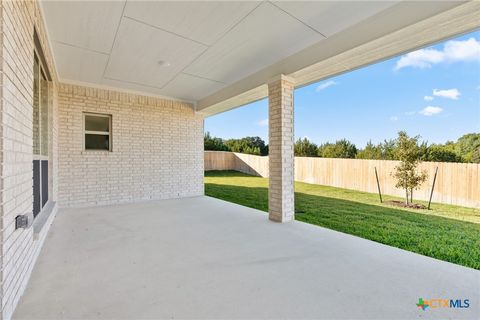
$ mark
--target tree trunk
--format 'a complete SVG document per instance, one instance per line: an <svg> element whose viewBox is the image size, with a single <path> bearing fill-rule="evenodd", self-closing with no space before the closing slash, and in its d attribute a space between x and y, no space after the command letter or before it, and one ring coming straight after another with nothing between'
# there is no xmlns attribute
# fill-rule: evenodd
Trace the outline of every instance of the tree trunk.
<svg viewBox="0 0 480 320"><path fill-rule="evenodd" d="M411 189L410 192L410 203L413 203L413 189Z"/></svg>
<svg viewBox="0 0 480 320"><path fill-rule="evenodd" d="M408 188L405 188L406 194L406 202L405 202L407 206L409 203L409 197Z"/></svg>

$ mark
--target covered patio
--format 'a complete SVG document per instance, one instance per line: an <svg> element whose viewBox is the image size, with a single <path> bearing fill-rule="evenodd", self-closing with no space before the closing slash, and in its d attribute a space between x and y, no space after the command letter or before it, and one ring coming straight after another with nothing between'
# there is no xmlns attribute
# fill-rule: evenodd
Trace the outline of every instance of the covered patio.
<svg viewBox="0 0 480 320"><path fill-rule="evenodd" d="M0 218L0 319L21 318L358 318L479 317L479 272L295 221L294 186L294 89L480 28L479 1L315 1L51 1L33 0L29 1L0 1ZM204 196L204 118L265 98L269 100L269 218L257 211ZM440 309L425 313L415 305L420 298L471 299L470 309Z"/></svg>
<svg viewBox="0 0 480 320"><path fill-rule="evenodd" d="M204 196L145 202L132 204L61 210L54 221L25 292L14 315L15 319L70 319L77 318L100 319L139 318L278 318L395 319L432 318L478 319L480 295L478 290L480 275L477 271L330 230L295 221L287 224L270 223L263 212ZM440 308L423 311L415 305L419 299L470 299L470 309Z"/></svg>

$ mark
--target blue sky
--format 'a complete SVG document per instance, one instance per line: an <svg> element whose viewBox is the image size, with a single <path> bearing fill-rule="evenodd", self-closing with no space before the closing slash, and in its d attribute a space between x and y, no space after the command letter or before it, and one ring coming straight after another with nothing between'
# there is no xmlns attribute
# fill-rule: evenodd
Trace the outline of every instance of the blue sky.
<svg viewBox="0 0 480 320"><path fill-rule="evenodd" d="M377 142L396 137L398 130L406 130L409 135L421 135L423 140L433 143L443 143L449 140L454 140L466 133L480 132L480 30L420 50L300 88L295 90L295 139L306 137L318 144L347 138L361 148L370 140ZM209 131L213 136L224 138L238 138L246 136L259 136L268 142L268 101L265 99L236 109L205 119L205 131Z"/></svg>

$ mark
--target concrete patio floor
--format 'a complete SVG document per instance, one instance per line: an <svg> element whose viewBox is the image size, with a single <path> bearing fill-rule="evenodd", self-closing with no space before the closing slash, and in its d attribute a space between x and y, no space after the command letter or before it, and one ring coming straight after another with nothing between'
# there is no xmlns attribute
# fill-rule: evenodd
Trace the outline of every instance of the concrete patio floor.
<svg viewBox="0 0 480 320"><path fill-rule="evenodd" d="M29 283L14 316L18 319L58 319L87 318L91 319L148 318L330 318L343 319L480 318L480 272L330 230L298 222L283 224L268 221L266 215L259 211L208 197L190 198L91 208L60 210L52 226ZM423 311L415 306L420 297L426 299L470 299L470 309L434 309Z"/></svg>

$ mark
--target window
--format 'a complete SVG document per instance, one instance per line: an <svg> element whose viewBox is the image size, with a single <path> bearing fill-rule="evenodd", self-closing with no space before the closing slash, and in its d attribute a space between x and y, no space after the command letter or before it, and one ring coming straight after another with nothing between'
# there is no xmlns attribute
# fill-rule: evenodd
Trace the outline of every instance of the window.
<svg viewBox="0 0 480 320"><path fill-rule="evenodd" d="M33 155L48 156L48 82L43 67L35 51L34 56L34 66L33 105Z"/></svg>
<svg viewBox="0 0 480 320"><path fill-rule="evenodd" d="M111 151L111 115L98 114L88 113L84 113L84 120L85 150L98 150Z"/></svg>
<svg viewBox="0 0 480 320"><path fill-rule="evenodd" d="M49 127L49 115L51 104L49 90L50 90L49 81L51 81L50 74L48 70L36 31L34 31L34 41L35 45L33 54L33 89L32 120L33 170L32 174L33 182L33 215L35 217L42 211L49 199Z"/></svg>

